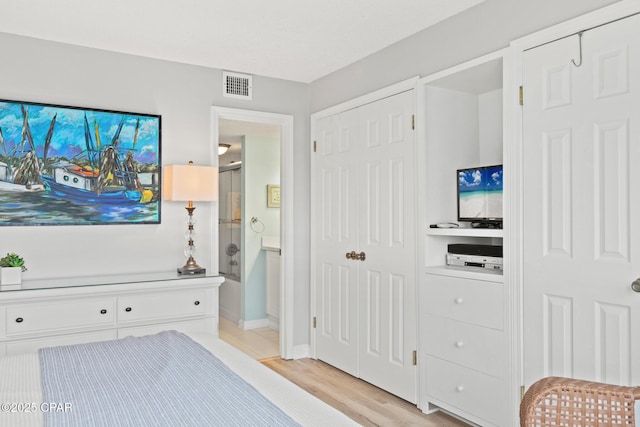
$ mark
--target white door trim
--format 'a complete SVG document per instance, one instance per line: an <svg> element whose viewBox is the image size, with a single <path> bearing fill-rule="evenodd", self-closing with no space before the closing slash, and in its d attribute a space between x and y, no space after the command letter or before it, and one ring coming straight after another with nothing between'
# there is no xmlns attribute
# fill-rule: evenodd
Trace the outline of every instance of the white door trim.
<svg viewBox="0 0 640 427"><path fill-rule="evenodd" d="M294 119L292 115L213 106L211 110L211 131L213 147L217 147L219 141L218 122L220 118L232 120L237 120L273 124L281 126L281 193L282 203L280 209L281 254L280 265L281 272L280 289L280 305L281 309L280 324L280 356L284 359L294 359L294 345L293 341L294 331L294 265L293 261L294 247L294 198L293 185L294 181L293 128ZM218 259L212 259L211 265L218 265ZM218 225L216 219L216 223L212 225L217 232ZM217 155L214 163L217 164Z"/></svg>
<svg viewBox="0 0 640 427"><path fill-rule="evenodd" d="M317 112L310 115L312 124L319 119L352 109L356 108L369 103L409 90L414 89L419 76L416 76L395 84L383 88L356 98L344 102ZM316 137L315 136L312 128L312 138Z"/></svg>

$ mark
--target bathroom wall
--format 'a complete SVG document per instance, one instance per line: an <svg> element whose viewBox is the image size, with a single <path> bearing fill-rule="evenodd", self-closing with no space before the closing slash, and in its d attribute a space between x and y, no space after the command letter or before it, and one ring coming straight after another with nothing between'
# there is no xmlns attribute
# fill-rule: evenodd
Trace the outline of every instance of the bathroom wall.
<svg viewBox="0 0 640 427"><path fill-rule="evenodd" d="M246 136L243 143L242 166L243 185L242 204L243 208L242 241L245 245L241 248L243 269L242 276L242 317L245 322L266 319L266 261L265 254L261 247L261 239L265 236L280 236L280 208L267 208L267 185L272 184L280 185L280 140L262 137ZM258 218L257 222L251 224L251 217Z"/></svg>

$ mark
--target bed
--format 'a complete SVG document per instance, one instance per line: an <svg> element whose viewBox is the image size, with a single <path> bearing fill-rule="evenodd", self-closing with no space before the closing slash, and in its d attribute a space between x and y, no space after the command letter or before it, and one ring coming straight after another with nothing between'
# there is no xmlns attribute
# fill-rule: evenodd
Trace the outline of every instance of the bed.
<svg viewBox="0 0 640 427"><path fill-rule="evenodd" d="M184 334L174 331L166 331L159 334L104 342L42 349L37 353L27 353L0 358L0 426L20 427L90 425L115 427L120 426L175 425L175 419L181 420L179 425L207 426L224 425L254 425L353 426L357 423L248 356L212 335ZM221 404L219 408L212 407L216 402Z"/></svg>

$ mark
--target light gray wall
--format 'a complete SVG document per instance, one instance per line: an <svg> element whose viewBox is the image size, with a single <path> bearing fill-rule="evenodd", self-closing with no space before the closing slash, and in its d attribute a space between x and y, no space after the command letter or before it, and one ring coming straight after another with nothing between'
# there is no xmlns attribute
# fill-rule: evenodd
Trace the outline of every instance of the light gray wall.
<svg viewBox="0 0 640 427"><path fill-rule="evenodd" d="M510 41L536 31L616 2L612 0L487 0L479 5L399 42L329 75L315 81L310 86L310 111L313 113L414 76L426 76L449 67L500 49L508 46Z"/></svg>
<svg viewBox="0 0 640 427"><path fill-rule="evenodd" d="M217 155L211 144L211 105L294 115L295 156L296 165L309 164L308 137L308 85L254 75L252 102L222 97L222 70L213 69L145 58L0 33L0 98L162 115L162 164L194 162L203 165L217 162ZM183 253L186 213L182 202L162 202L162 223L158 225L139 225L24 227L0 227L0 253L17 252L25 257L29 270L23 278L28 279L94 275L170 270L185 263ZM308 260L308 252L309 182L308 167L295 168L294 198L295 234L299 237L295 244L296 260L295 273L296 283L308 283ZM198 262L212 271L217 271L218 246L207 239L217 222L217 203L196 203ZM308 344L308 286L297 286L294 296L296 307L305 307L304 311L296 309L294 344Z"/></svg>
<svg viewBox="0 0 640 427"><path fill-rule="evenodd" d="M221 70L186 65L37 40L0 33L0 98L160 114L162 119L163 164L185 163L192 158L197 164L208 164L213 157L210 141L210 109L211 105L295 115L294 211L295 317L294 345L307 344L309 340L309 167L310 160L309 114L416 75L426 75L507 46L510 40L615 2L611 0L488 0L482 4L308 85L255 76L253 84L253 102L221 97ZM116 269L122 272L154 271L169 265L180 265L185 261L182 256L184 208L178 203L162 203L162 225L154 226L19 227L0 227L0 252L15 251L25 255L30 268L27 278L40 278L108 274ZM217 246L200 240L198 260L213 270L218 267L210 265L211 254L217 260ZM216 217L215 206L201 204L195 213L201 218ZM208 236L211 225L202 219L197 226L199 236ZM100 246L100 253L84 250L91 245Z"/></svg>

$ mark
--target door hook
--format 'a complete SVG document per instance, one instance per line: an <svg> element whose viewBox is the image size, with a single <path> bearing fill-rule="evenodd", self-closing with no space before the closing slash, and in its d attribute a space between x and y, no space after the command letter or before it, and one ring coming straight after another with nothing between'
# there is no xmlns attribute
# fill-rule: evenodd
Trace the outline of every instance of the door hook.
<svg viewBox="0 0 640 427"><path fill-rule="evenodd" d="M582 38L584 31L582 31L578 33L579 41L579 63L576 63L574 59L571 60L574 66L579 67L581 66L583 61L582 44Z"/></svg>

